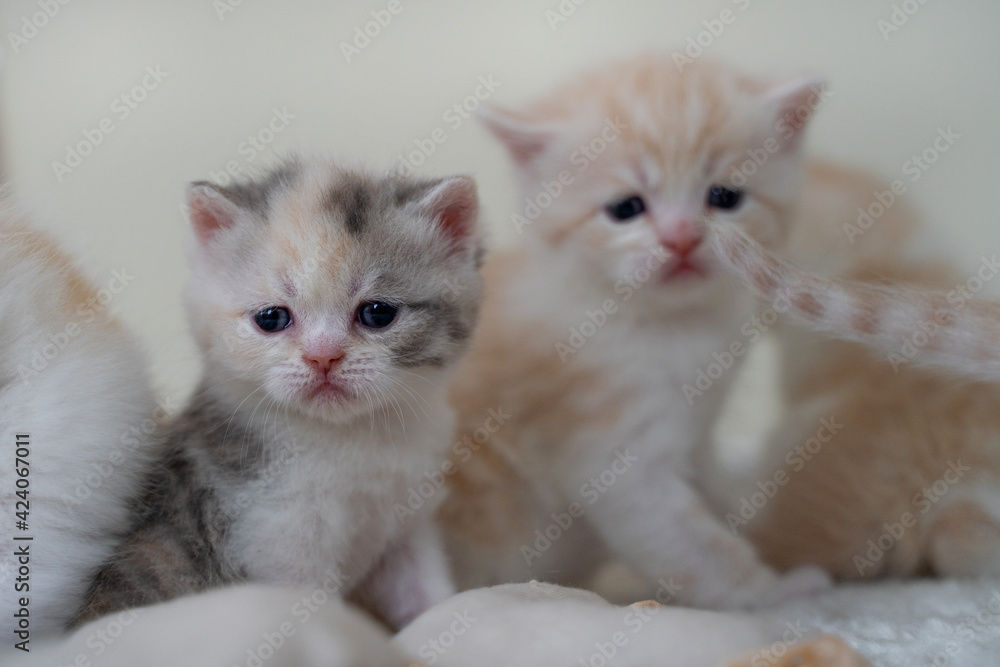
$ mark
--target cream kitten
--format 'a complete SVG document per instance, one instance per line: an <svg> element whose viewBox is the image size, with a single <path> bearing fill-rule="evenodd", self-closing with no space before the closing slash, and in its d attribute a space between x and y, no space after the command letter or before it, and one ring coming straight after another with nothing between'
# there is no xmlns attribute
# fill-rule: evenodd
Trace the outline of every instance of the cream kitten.
<svg viewBox="0 0 1000 667"><path fill-rule="evenodd" d="M114 271L101 288L87 280L49 237L37 231L4 200L0 205L0 385L0 433L5 459L0 468L0 502L3 508L3 547L0 551L0 628L6 645L31 650L31 639L65 626L83 600L90 572L112 553L119 533L128 525L129 499L140 489L142 473L153 454L153 444L142 434L156 419L166 417L154 401L145 369L145 360L133 338L109 312L111 300L129 283L131 267Z"/></svg>
<svg viewBox="0 0 1000 667"><path fill-rule="evenodd" d="M868 281L823 278L803 272L768 252L741 230L727 223L719 223L713 241L726 265L771 304L811 330L859 343L817 339L785 331L781 341L810 351L811 363L799 361L787 376L791 416L774 437L775 461L765 468L768 479L778 470L787 474L783 485L757 516L746 518L734 507L730 516L759 548L767 561L781 568L815 564L844 579L933 574L956 576L1000 575L1000 423L999 304L974 299L956 277L938 278L939 268L882 261L870 269L852 272ZM824 442L815 437L819 420L833 416L841 429ZM949 291L885 284L886 278L956 286ZM989 382L956 381L955 374Z"/></svg>
<svg viewBox="0 0 1000 667"><path fill-rule="evenodd" d="M436 180L377 177L317 160L289 162L255 181L224 187L195 182L188 193L196 239L187 298L190 322L206 362L200 388L183 414L165 432L165 453L151 474L128 537L97 575L78 620L242 580L324 588L330 596L352 595L393 626L402 625L429 605L451 594L452 586L430 516L401 525L392 510L421 479L424 470L442 457L455 423L443 389L451 368L467 344L479 307L477 200L473 179L461 176Z"/></svg>
<svg viewBox="0 0 1000 667"><path fill-rule="evenodd" d="M652 55L610 65L563 85L518 112L493 109L484 119L515 160L524 203L510 219L523 234L516 248L492 256L485 268L488 297L474 343L451 391L460 417L455 446L441 470L450 476L450 496L440 513L459 581L464 587L534 578L557 582L583 582L610 554L623 559L653 590L670 577L681 586L679 601L710 608L758 605L827 586L825 575L810 569L783 578L760 561L749 543L734 534L707 510L700 488L707 435L741 355L732 349L742 325L753 316L753 295L734 287L703 240L705 211L738 224L767 246L785 239L803 178L801 139L804 122L818 102L821 83L809 78L774 84L703 59L679 71L668 56ZM697 390L698 374L717 359L726 358L729 372ZM766 156L750 175L741 166L758 150Z"/></svg>

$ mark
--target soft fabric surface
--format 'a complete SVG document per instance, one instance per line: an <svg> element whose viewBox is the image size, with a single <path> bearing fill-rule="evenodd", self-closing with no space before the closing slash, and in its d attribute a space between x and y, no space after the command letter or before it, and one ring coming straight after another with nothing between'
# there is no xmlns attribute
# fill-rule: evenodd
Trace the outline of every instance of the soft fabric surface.
<svg viewBox="0 0 1000 667"><path fill-rule="evenodd" d="M970 581L939 581L927 580L842 586L820 596L787 603L778 608L764 612L766 616L783 623L795 623L840 635L872 661L875 667L921 667L925 665L959 667L983 667L1000 665L1000 580Z"/></svg>
<svg viewBox="0 0 1000 667"><path fill-rule="evenodd" d="M31 655L0 651L0 666L90 664L100 667L172 667L176 665L267 667L345 667L413 665L414 658L433 665L492 667L570 667L602 663L601 649L616 654L607 664L619 667L715 667L721 658L753 648L745 664L758 667L798 664L778 661L816 631L839 634L879 667L988 667L1000 665L1000 582L921 581L841 587L817 597L801 599L758 614L758 618L638 604L628 608L614 608L594 594L541 584L510 585L460 594L424 614L392 641L368 620L333 599L302 603L310 593L254 586L228 588L94 621L68 637L33 640ZM619 632L620 646L611 646Z"/></svg>

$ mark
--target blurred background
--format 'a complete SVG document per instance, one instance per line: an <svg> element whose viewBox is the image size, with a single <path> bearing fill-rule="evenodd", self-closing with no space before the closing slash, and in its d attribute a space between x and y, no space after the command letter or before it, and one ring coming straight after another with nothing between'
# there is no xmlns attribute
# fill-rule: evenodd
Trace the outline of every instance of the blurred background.
<svg viewBox="0 0 1000 667"><path fill-rule="evenodd" d="M482 100L514 106L582 68L649 49L692 51L734 62L755 73L781 76L806 70L827 74L833 95L814 119L809 140L812 153L864 167L889 179L902 177L906 163L932 145L940 127L961 135L910 187L904 198L925 217L924 245L947 255L967 274L1000 246L993 201L1000 148L1000 4L993 0L796 0L508 0L488 3L453 0L358 0L351 2L252 0L173 0L169 3L126 0L4 0L0 5L3 38L0 89L0 160L14 191L103 284L122 268L133 278L112 305L146 340L161 391L181 403L197 377L198 361L180 306L187 224L182 203L186 181L249 173L291 151L332 153L379 167L392 167L409 158L420 174L472 173L478 178L493 244L510 242L517 199L506 155L468 113ZM410 156L440 127L446 139L429 155Z"/></svg>

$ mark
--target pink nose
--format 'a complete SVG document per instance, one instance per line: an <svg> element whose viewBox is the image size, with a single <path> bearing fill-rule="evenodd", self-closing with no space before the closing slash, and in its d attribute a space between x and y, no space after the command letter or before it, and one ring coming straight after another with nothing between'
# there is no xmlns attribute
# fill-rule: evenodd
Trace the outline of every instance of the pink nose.
<svg viewBox="0 0 1000 667"><path fill-rule="evenodd" d="M696 224L687 218L676 219L665 229L661 227L659 231L659 239L662 245L677 255L683 258L689 255L701 244L703 237Z"/></svg>
<svg viewBox="0 0 1000 667"><path fill-rule="evenodd" d="M662 244L673 252L681 257L685 257L692 253L702 242L702 237L699 235L678 235L670 238L665 238L661 240Z"/></svg>
<svg viewBox="0 0 1000 667"><path fill-rule="evenodd" d="M344 358L344 351L340 348L333 350L328 350L322 353L310 354L305 354L304 358L307 364L313 366L316 370L325 375L327 373Z"/></svg>

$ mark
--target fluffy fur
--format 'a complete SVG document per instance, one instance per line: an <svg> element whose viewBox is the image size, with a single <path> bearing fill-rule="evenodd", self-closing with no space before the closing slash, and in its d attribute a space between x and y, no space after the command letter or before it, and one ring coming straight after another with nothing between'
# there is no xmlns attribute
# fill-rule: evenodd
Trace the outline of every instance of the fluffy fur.
<svg viewBox="0 0 1000 667"><path fill-rule="evenodd" d="M793 363L784 376L791 414L772 442L775 456L764 468L764 477L783 470L788 479L757 517L741 522L738 507L731 508L732 523L751 536L767 561L781 568L817 564L842 579L933 574L959 576L1000 575L1000 444L1000 387L979 378L996 379L994 333L1000 326L1000 305L918 285L955 285L962 282L940 267L894 262L887 258L866 269L864 261L851 272L858 280L832 279L806 273L768 252L738 228L722 222L715 228L714 243L723 261L749 286L800 324L843 341L784 330L781 339ZM824 418L835 421L841 430L811 444L814 451L801 452ZM912 282L909 286L884 283L886 278Z"/></svg>
<svg viewBox="0 0 1000 667"><path fill-rule="evenodd" d="M318 160L289 162L254 181L224 188L200 182L190 187L190 209L196 237L187 300L191 325L206 360L201 387L182 416L166 431L165 453L149 482L128 537L95 579L80 619L241 580L292 585L323 585L332 594L353 596L395 627L453 591L430 516L403 523L393 510L421 481L421 474L442 456L455 423L443 390L449 370L465 348L477 314L481 280L478 275L477 200L473 181L464 175L430 182L373 176ZM373 302L399 309L384 329L366 325L361 313ZM274 308L288 309L287 327L268 332L258 322L258 314Z"/></svg>
<svg viewBox="0 0 1000 667"><path fill-rule="evenodd" d="M763 298L770 299L786 294L791 306L789 313L801 324L818 332L862 343L885 355L886 360L897 366L908 364L948 370L975 379L1000 381L1000 348L997 331L1000 326L1000 304L971 298L968 291L937 289L897 283L892 285L814 275L798 270L791 264L769 253L735 228L720 225L715 242L724 261ZM895 271L914 272L905 268L882 265L882 275L890 275ZM987 280L995 273L993 265L985 265ZM912 339L919 331L927 335L927 343L921 344L924 336Z"/></svg>
<svg viewBox="0 0 1000 667"><path fill-rule="evenodd" d="M739 339L740 325L752 316L753 296L730 281L701 240L709 190L714 185L743 190L740 206L715 213L737 223L765 245L776 246L786 237L803 180L801 129L822 84L809 77L776 84L744 75L705 59L679 70L667 56L652 55L614 64L573 80L517 112L493 109L484 116L489 129L505 144L516 164L523 198L511 220L523 235L516 248L495 254L486 265L487 301L475 341L451 392L460 417L455 444L445 467L452 493L440 513L460 583L467 587L533 578L562 583L583 582L609 554L622 558L654 590L668 578L682 585L678 600L696 605L725 607L759 604L826 585L819 571L805 570L782 579L709 512L701 494L704 443L734 369L703 392L693 391L698 373ZM615 221L606 206L638 195L646 209L626 222ZM767 160L744 182L739 170L749 150L769 150Z"/></svg>
<svg viewBox="0 0 1000 667"><path fill-rule="evenodd" d="M3 589L0 628L7 644L28 638L25 634L15 640L21 598L28 600L30 637L64 627L82 601L90 572L112 553L116 538L128 523L128 499L137 492L154 446L142 433L164 414L155 404L145 370L145 361L132 337L108 311L115 292L125 287L110 276L101 288L87 279L49 237L37 231L6 201L0 204L0 376L0 429L5 459L0 468L0 497L4 514L0 574ZM27 456L16 462L17 434L30 435ZM24 512L28 530L17 530L15 512ZM32 537L31 541L13 541L17 538Z"/></svg>

